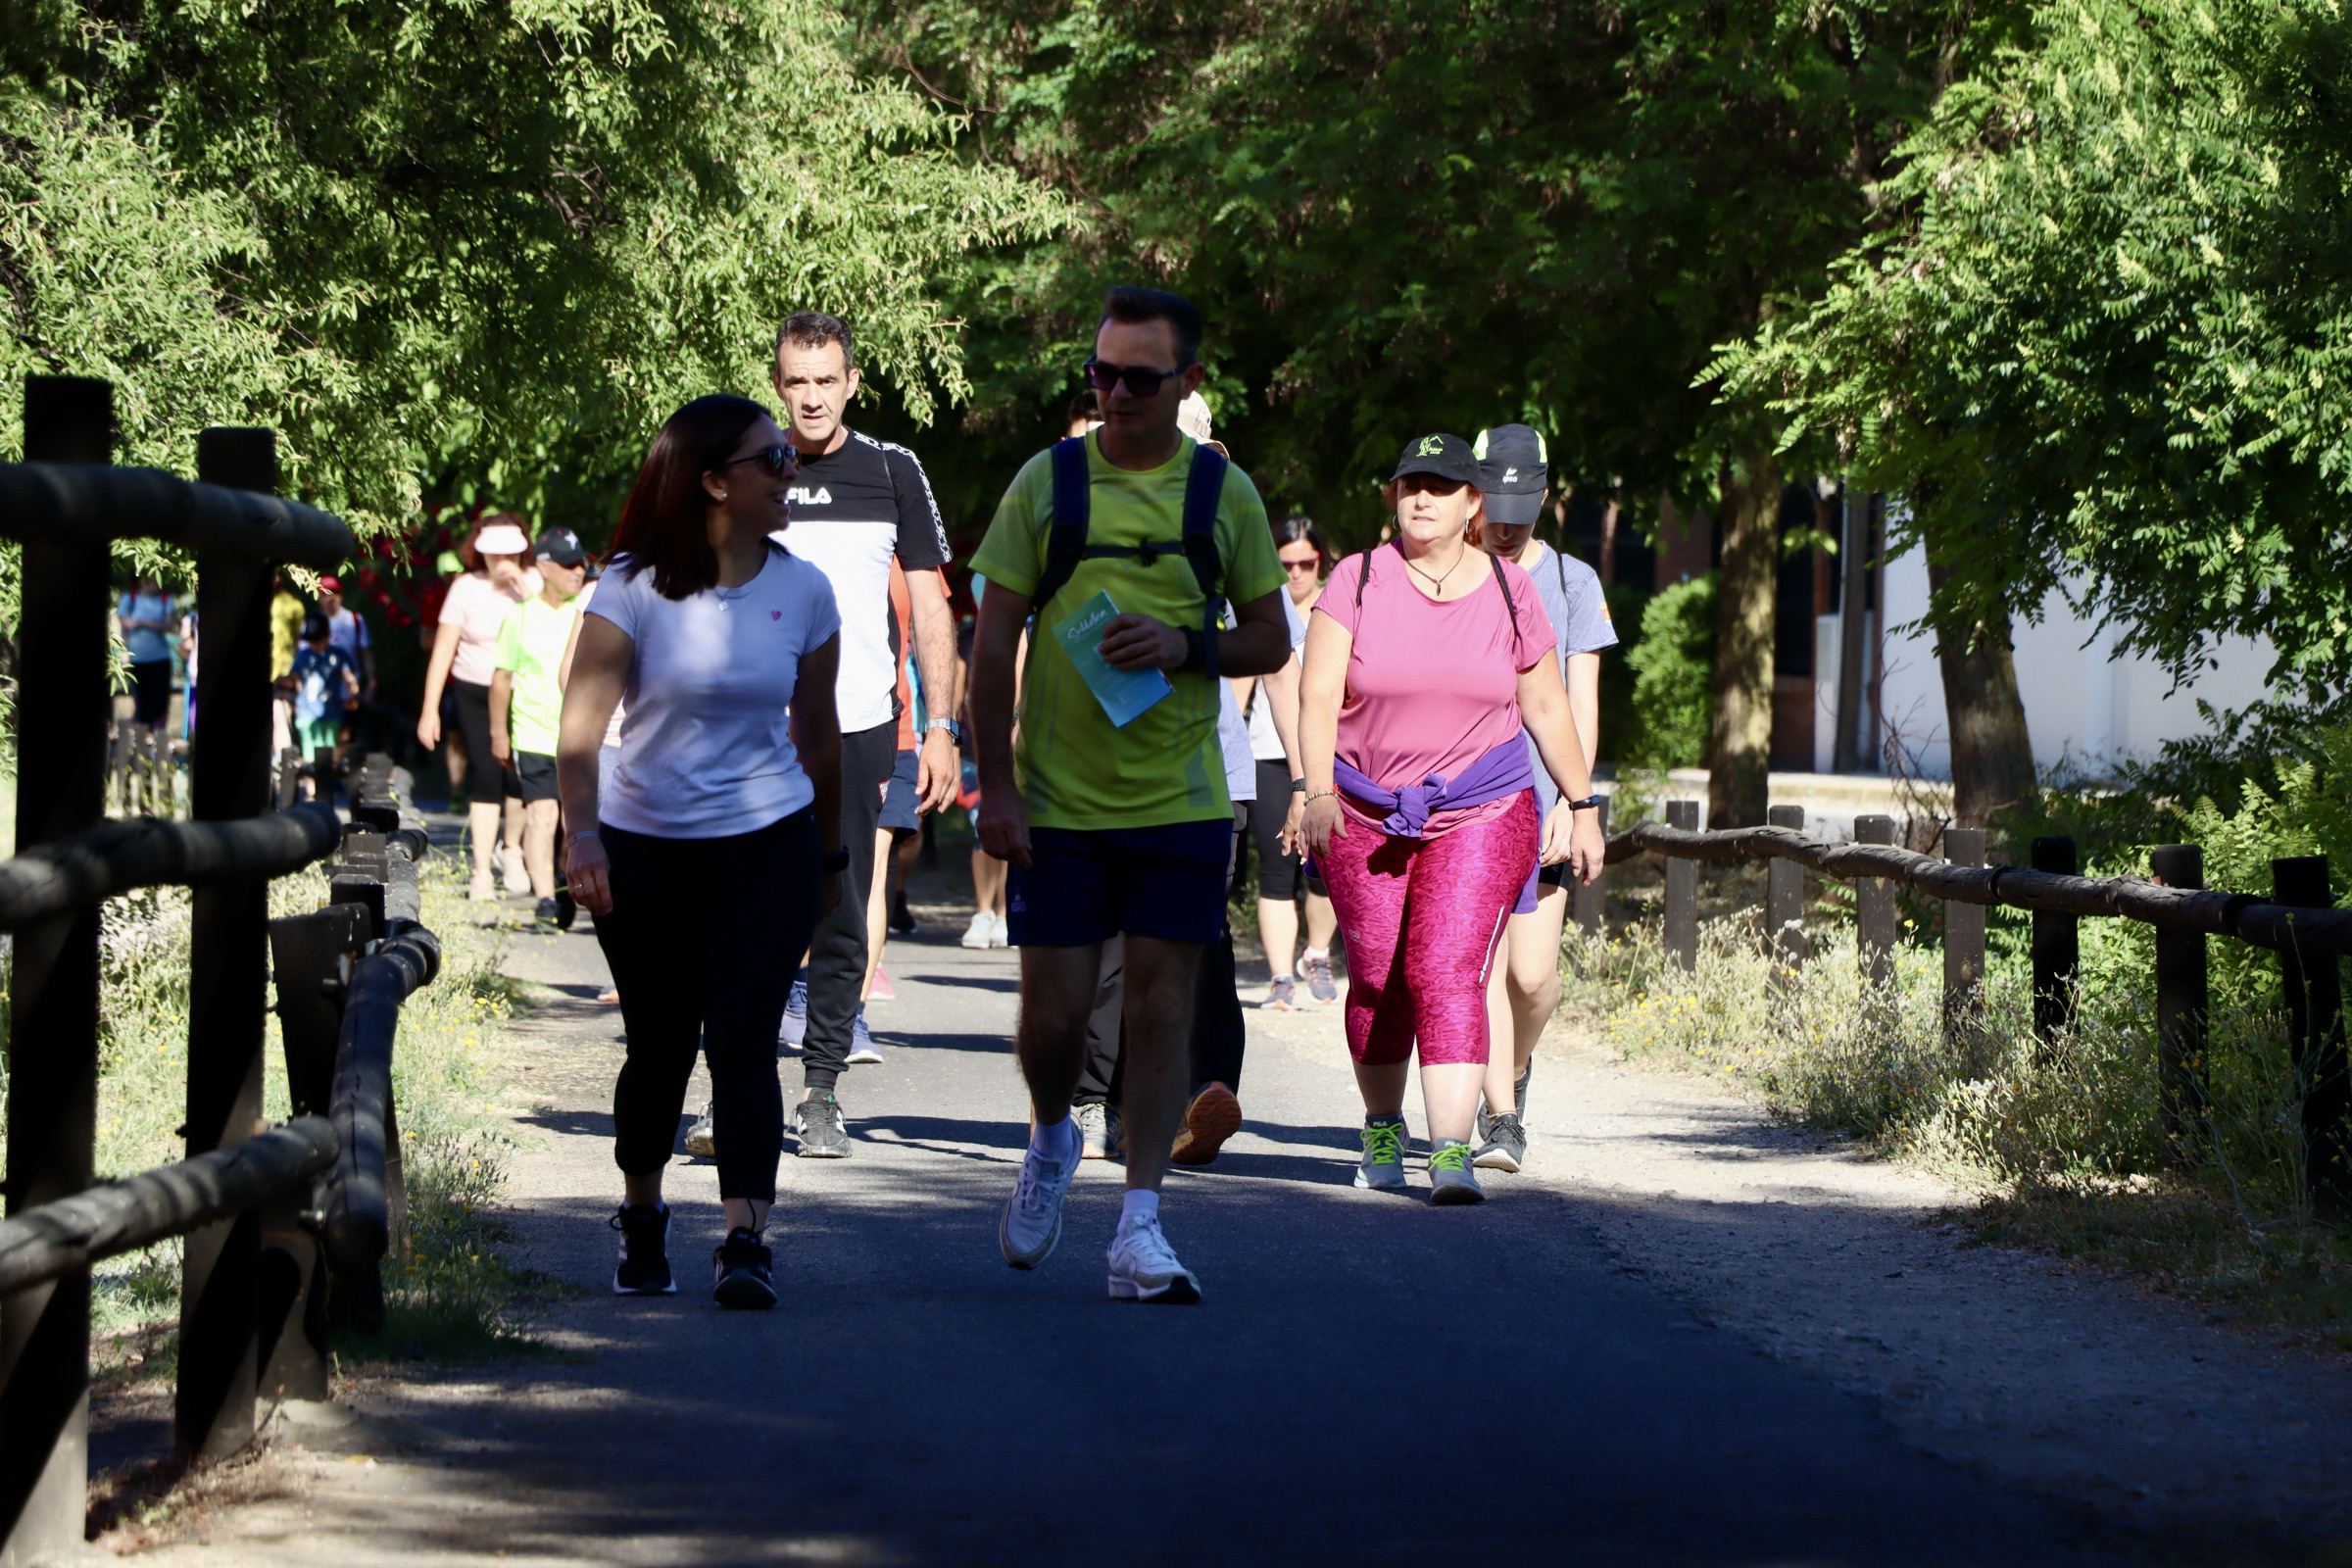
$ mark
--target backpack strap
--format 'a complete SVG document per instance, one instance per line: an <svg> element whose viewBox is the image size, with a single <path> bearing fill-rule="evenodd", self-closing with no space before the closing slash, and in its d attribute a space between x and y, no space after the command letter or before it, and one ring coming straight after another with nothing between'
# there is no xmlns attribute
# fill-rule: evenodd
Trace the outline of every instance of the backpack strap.
<svg viewBox="0 0 2352 1568"><path fill-rule="evenodd" d="M1032 595L1032 609L1041 615L1048 602L1067 583L1085 555L1090 514L1090 480L1085 436L1075 436L1058 441L1052 450L1053 485L1053 519L1047 547L1045 568Z"/></svg>
<svg viewBox="0 0 2352 1568"><path fill-rule="evenodd" d="M1183 511L1183 548L1204 599L1202 633L1203 667L1212 683L1218 676L1218 635L1222 623L1221 561L1215 538L1215 523L1229 463L1223 456L1203 446L1197 446L1189 468Z"/></svg>
<svg viewBox="0 0 2352 1568"><path fill-rule="evenodd" d="M1513 630L1515 647L1522 641L1516 613L1515 602L1505 575L1502 562L1498 556L1490 555L1489 559L1496 584L1504 600Z"/></svg>

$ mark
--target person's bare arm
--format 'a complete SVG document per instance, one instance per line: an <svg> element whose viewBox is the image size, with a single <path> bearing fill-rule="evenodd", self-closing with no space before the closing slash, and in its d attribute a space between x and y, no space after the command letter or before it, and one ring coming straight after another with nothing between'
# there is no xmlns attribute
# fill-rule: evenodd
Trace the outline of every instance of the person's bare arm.
<svg viewBox="0 0 2352 1568"><path fill-rule="evenodd" d="M1592 794L1586 748L1580 737L1556 660L1546 656L1518 677L1518 697L1524 724L1552 779L1566 800L1582 800ZM1599 872L1606 846L1594 811L1575 811L1566 859L1579 879L1587 884Z"/></svg>
<svg viewBox="0 0 2352 1568"><path fill-rule="evenodd" d="M575 632L565 679L559 728L558 784L567 835L564 851L568 886L576 901L593 914L609 913L612 909L608 862L600 840L599 751L612 715L618 705L634 655L634 641L607 618L583 615Z"/></svg>
<svg viewBox="0 0 2352 1568"><path fill-rule="evenodd" d="M575 654L579 644L582 628L589 617L583 612L575 615L567 635L565 648L559 663L558 678L560 690L567 688Z"/></svg>
<svg viewBox="0 0 2352 1568"><path fill-rule="evenodd" d="M839 658L839 632L800 660L791 710L790 732L801 765L811 781L823 854L829 858L840 850L841 741L835 696ZM819 911L829 914L841 900L844 874L830 871L823 878Z"/></svg>
<svg viewBox="0 0 2352 1568"><path fill-rule="evenodd" d="M953 692L956 662L955 623L939 573L931 568L906 572L915 661L925 694ZM918 813L940 810L956 799L960 785L959 765L954 745L945 729L931 729L919 738L916 790Z"/></svg>
<svg viewBox="0 0 2352 1568"><path fill-rule="evenodd" d="M492 757L503 766L511 761L512 751L508 729L512 691L512 672L499 668L494 673L489 692L489 734Z"/></svg>
<svg viewBox="0 0 2352 1568"><path fill-rule="evenodd" d="M461 626L445 618L439 625L428 662L421 710L416 728L419 743L428 750L438 746L441 733L439 707L461 636Z"/></svg>
<svg viewBox="0 0 2352 1568"><path fill-rule="evenodd" d="M1025 866L1030 862L1030 832L1013 761L1012 735L1019 678L1018 656L1031 604L1029 598L992 581L981 605L973 645L969 695L972 717L972 737L981 795L976 826L982 849L995 858Z"/></svg>
<svg viewBox="0 0 2352 1568"><path fill-rule="evenodd" d="M1307 784L1301 829L1311 850L1317 857L1328 857L1332 838L1348 836L1334 787L1337 715L1345 697L1347 672L1352 650L1352 634L1329 614L1310 613L1308 635L1303 649L1297 733L1302 774Z"/></svg>
<svg viewBox="0 0 2352 1568"><path fill-rule="evenodd" d="M1270 674L1290 658L1288 621L1280 602L1282 590L1278 589L1235 608L1236 626L1219 634L1216 662L1220 675L1250 676ZM1182 629L1135 612L1116 615L1107 625L1099 649L1105 662L1124 669L1154 667L1170 670L1182 668L1188 656L1188 642Z"/></svg>
<svg viewBox="0 0 2352 1568"><path fill-rule="evenodd" d="M1599 696L1598 687L1601 660L1597 651L1569 655L1566 678L1567 697L1589 773L1596 761L1599 725Z"/></svg>

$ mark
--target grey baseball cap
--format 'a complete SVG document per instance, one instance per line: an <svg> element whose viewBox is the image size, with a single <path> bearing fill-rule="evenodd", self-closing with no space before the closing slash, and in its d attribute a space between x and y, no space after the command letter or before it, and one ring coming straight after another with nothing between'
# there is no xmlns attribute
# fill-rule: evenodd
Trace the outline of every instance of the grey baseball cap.
<svg viewBox="0 0 2352 1568"><path fill-rule="evenodd" d="M1529 425L1514 423L1480 431L1472 447L1480 466L1478 484L1484 498L1485 515L1501 524L1514 527L1533 525L1540 517L1543 500L1548 486L1547 452L1542 436Z"/></svg>

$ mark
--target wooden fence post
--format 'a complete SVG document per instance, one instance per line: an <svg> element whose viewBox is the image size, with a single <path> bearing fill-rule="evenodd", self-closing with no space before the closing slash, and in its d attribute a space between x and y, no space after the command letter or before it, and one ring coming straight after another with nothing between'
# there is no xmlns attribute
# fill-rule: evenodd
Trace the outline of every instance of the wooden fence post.
<svg viewBox="0 0 2352 1568"><path fill-rule="evenodd" d="M1676 856L1666 858L1664 929L1666 948L1687 972L1694 972L1697 953L1696 862ZM1698 806L1692 799L1666 802L1667 826L1688 831L1697 831Z"/></svg>
<svg viewBox="0 0 2352 1568"><path fill-rule="evenodd" d="M1855 882L1859 966L1867 1000L1884 1014L1890 1012L1895 972L1896 905L1894 884L1887 878L1860 877ZM1896 826L1891 816L1873 813L1855 817L1855 840L1865 845L1894 845Z"/></svg>
<svg viewBox="0 0 2352 1568"><path fill-rule="evenodd" d="M1580 931L1589 939L1603 935L1607 874L1605 865L1598 869L1590 886L1572 881L1574 917ZM1596 808L1598 825L1605 840L1609 827L1609 799L1602 796Z"/></svg>
<svg viewBox="0 0 2352 1568"><path fill-rule="evenodd" d="M2055 1039L2072 1021L2075 999L2075 984L2079 963L2079 917L2071 913L2036 910L2032 915L2032 956L2034 983L2034 1026L2037 1039L2045 1043ZM2035 837L2031 846L2031 869L2070 877L2078 873L2077 848L2072 837Z"/></svg>
<svg viewBox="0 0 2352 1568"><path fill-rule="evenodd" d="M2159 1066L2159 1107L2163 1129L2179 1159L2184 1143L2203 1118L2197 1113L2207 1047L2208 992L2207 937L2201 932L2155 928ZM2191 891L2204 889L2201 848L2193 845L2170 845L2153 848L2150 864L2160 885Z"/></svg>
<svg viewBox="0 0 2352 1568"><path fill-rule="evenodd" d="M268 883L253 879L197 888L192 912L186 1143L189 1157L253 1137L262 1129L263 1051L268 994ZM219 821L259 815L270 808L271 567L262 560L208 552L198 556L199 731L190 751L190 815L197 821ZM175 1445L182 1458L225 1456L245 1446L253 1438L257 1388L262 1213L249 1210L187 1235L182 1275L179 1366L175 1405ZM198 436L198 479L227 488L270 494L277 485L274 435L262 429L210 428Z"/></svg>
<svg viewBox="0 0 2352 1568"><path fill-rule="evenodd" d="M1802 927L1804 867L1796 861L1775 858L1769 861L1765 916L1768 941L1773 954L1775 981L1785 989L1809 954L1809 944ZM1801 832L1806 824L1802 806L1786 805L1768 807L1768 824Z"/></svg>
<svg viewBox="0 0 2352 1568"><path fill-rule="evenodd" d="M94 828L104 813L108 771L110 549L100 543L47 541L23 544L19 631L17 847L19 852ZM26 925L15 933L9 1085L7 1208L12 1215L84 1191L93 1179L98 1046L100 909L94 906ZM82 1550L87 1480L89 1275L81 1269L0 1299L0 1565ZM24 385L24 452L27 462L106 464L112 460L112 386L99 379L33 376Z"/></svg>
<svg viewBox="0 0 2352 1568"><path fill-rule="evenodd" d="M1986 918L1984 906L1949 901L1944 904L1944 1017L1947 1036L1966 1026L1980 1004L1985 967ZM1986 835L1985 829L1946 828L1944 835L1947 860L1954 865L1980 867L1985 864Z"/></svg>
<svg viewBox="0 0 2352 1568"><path fill-rule="evenodd" d="M2307 956L2291 946L2278 952L2293 1057L2303 1090L2302 1118L2308 1182L2314 1201L2339 1212L2352 1203L2352 1067L2348 1067L2341 1014L2341 975L2334 956ZM2274 901L2279 905L2314 909L2333 907L2327 858L2316 856L2273 859Z"/></svg>

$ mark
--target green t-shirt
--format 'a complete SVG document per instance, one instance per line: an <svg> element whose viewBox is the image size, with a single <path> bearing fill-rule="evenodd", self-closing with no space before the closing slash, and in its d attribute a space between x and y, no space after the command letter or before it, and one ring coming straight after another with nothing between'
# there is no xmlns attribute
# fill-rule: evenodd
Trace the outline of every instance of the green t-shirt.
<svg viewBox="0 0 2352 1568"><path fill-rule="evenodd" d="M495 653L495 668L512 672L510 704L510 738L514 752L553 756L557 751L562 699L559 672L570 631L579 613L576 600L553 609L538 594L510 609L500 628Z"/></svg>
<svg viewBox="0 0 2352 1568"><path fill-rule="evenodd" d="M1033 824L1078 830L1142 827L1230 817L1218 729L1220 699L1201 671L1169 671L1173 691L1122 728L1114 726L1057 640L1049 635L1031 635L1015 759ZM1091 436L1089 545L1115 546L1181 541L1184 493L1196 443L1187 437L1170 463L1147 472L1126 471L1107 462ZM1142 612L1178 627L1200 627L1203 606L1193 567L1178 548L1146 565L1135 556L1083 560L1050 605L1035 607L1040 627L1051 627L1099 592L1107 592L1119 611ZM971 566L992 585L1027 596L1043 574L1052 520L1052 459L1042 452L1026 464L1006 493ZM1215 524L1225 599L1244 605L1283 585L1263 503L1239 465L1228 467Z"/></svg>

